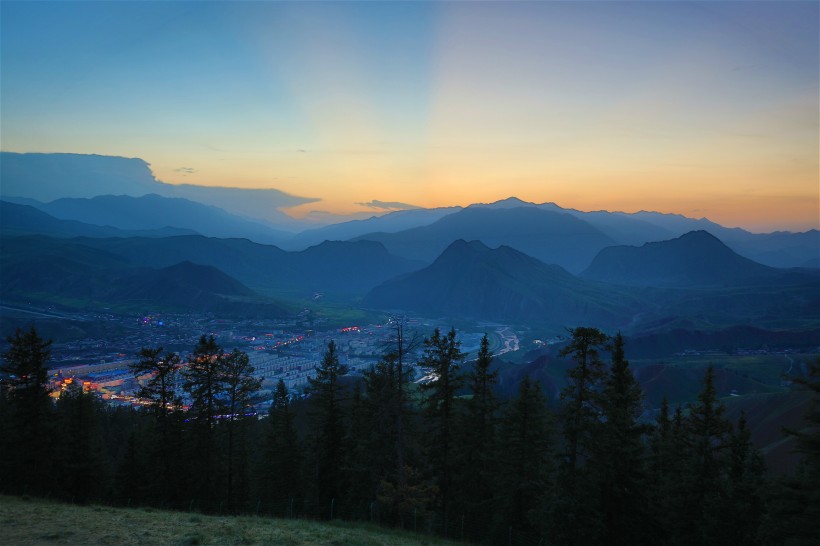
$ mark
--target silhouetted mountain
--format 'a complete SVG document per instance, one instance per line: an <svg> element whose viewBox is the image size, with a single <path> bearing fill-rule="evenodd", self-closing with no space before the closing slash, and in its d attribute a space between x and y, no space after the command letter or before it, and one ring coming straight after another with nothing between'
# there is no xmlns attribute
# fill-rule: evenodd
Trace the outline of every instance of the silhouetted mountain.
<svg viewBox="0 0 820 546"><path fill-rule="evenodd" d="M467 242L459 240L451 244L429 267L389 281L372 290L364 300L364 306L375 308L410 310L429 316L467 317L476 319L547 324L561 327L579 324L591 324L611 327L619 326L629 319L642 306L638 299L621 290L603 287L577 279L559 266L548 265L509 247L502 246L493 250L478 241Z"/></svg>
<svg viewBox="0 0 820 546"><path fill-rule="evenodd" d="M250 189L225 187L198 186L190 184L168 184L155 179L148 163L141 159L110 156L58 153L49 154L0 152L0 196L31 198L44 202L68 197L75 198L90 198L102 195L126 195L137 197L149 194L190 199L196 202L218 207L231 213L258 220L287 229L303 227L304 223L283 213L279 209L317 201L319 199L294 196L275 189Z"/></svg>
<svg viewBox="0 0 820 546"><path fill-rule="evenodd" d="M256 297L255 293L238 281L212 266L199 265L187 261L159 270L144 270L131 272L126 276L120 277L116 295L118 300L124 302L144 302L185 309L214 310L226 311L237 306L236 298L245 298L240 306L249 307L248 303L259 303L251 299ZM280 311L272 314L285 314Z"/></svg>
<svg viewBox="0 0 820 546"><path fill-rule="evenodd" d="M616 284L640 286L680 287L732 286L784 282L787 275L797 275L797 280L809 281L805 276L765 266L738 255L717 238L705 231L694 231L672 240L644 244L640 247L628 246L616 246L603 249L580 276L589 279Z"/></svg>
<svg viewBox="0 0 820 546"><path fill-rule="evenodd" d="M420 268L423 264L390 255L381 244L370 242L329 242L298 252L286 252L274 246L255 243L244 239L221 239L198 236L185 236L155 239L141 238L115 239L82 239L83 244L99 248L123 257L132 263L157 268L167 267L185 260L195 263L214 266L258 291L279 296L292 295L303 297L318 293L334 298L347 298L364 295L372 288L387 279Z"/></svg>
<svg viewBox="0 0 820 546"><path fill-rule="evenodd" d="M91 224L116 227L125 230L147 230L160 228L166 226L172 226L208 236L219 237L239 237L246 238L262 243L276 243L281 240L291 237L291 233L274 229L228 213L218 207L203 205L183 198L168 198L153 194L140 197L104 195L88 199L84 198L65 198L42 204L39 209L59 219L82 221Z"/></svg>
<svg viewBox="0 0 820 546"><path fill-rule="evenodd" d="M325 241L348 240L373 232L392 233L430 224L443 217L461 210L461 207L447 207L443 208L399 210L380 216L375 216L362 220L354 220L303 231L287 240L283 240L280 245L286 249L299 250Z"/></svg>
<svg viewBox="0 0 820 546"><path fill-rule="evenodd" d="M801 233L777 232L766 234L752 233L740 228L727 228L704 218L696 219L677 214L642 211L635 213L600 211L587 212L560 207L554 203L537 204L524 202L516 198L510 198L486 205L472 205L493 208L509 208L517 206L533 207L549 211L569 214L590 224L614 240L617 244L637 246L649 242L668 240L692 231L707 231L716 236L737 253L760 263L774 267L820 267L820 232L813 230Z"/></svg>
<svg viewBox="0 0 820 546"><path fill-rule="evenodd" d="M74 237L78 236L95 237L129 237L133 236L150 237L162 237L189 234L193 231L165 226L160 226L156 229L132 230L126 230L106 225L95 225L74 220L66 220L58 219L32 206L4 201L0 201L0 227L5 235L17 235L40 234L57 237Z"/></svg>
<svg viewBox="0 0 820 546"><path fill-rule="evenodd" d="M547 263L555 263L571 271L579 271L585 267L600 249L612 245L614 241L587 223L568 214L543 210L533 207L511 207L471 206L461 211L444 217L430 225L390 234L376 233L362 236L356 239L380 241L391 253L413 259L431 262L456 239L478 240L489 246L506 245Z"/></svg>
<svg viewBox="0 0 820 546"><path fill-rule="evenodd" d="M287 314L281 306L260 300L256 294L238 281L213 267L184 262L160 270L132 264L122 257L69 239L56 239L40 236L27 237L3 237L0 246L3 258L0 291L4 300L15 300L57 302L73 307L86 308L114 305L136 306L148 305L162 309L232 313L240 312L250 316L258 315L275 316Z"/></svg>

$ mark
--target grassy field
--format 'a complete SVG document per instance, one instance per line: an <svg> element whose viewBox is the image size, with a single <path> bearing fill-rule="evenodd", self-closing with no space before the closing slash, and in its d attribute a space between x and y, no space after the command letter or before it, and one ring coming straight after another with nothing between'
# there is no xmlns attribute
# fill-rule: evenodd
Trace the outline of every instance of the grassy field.
<svg viewBox="0 0 820 546"><path fill-rule="evenodd" d="M0 496L0 543L18 546L31 545L84 544L111 545L161 545L176 546L199 545L276 545L289 546L312 545L375 545L406 546L455 544L435 537L383 528L366 524L341 522L323 523L301 520L284 520L259 517L206 516L194 513L162 511L149 508L115 508L103 506L79 506L37 499Z"/></svg>

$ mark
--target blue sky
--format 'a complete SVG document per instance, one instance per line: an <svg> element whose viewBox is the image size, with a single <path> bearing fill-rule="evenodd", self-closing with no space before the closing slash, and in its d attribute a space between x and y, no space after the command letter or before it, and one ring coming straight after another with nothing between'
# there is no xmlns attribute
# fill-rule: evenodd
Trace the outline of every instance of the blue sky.
<svg viewBox="0 0 820 546"><path fill-rule="evenodd" d="M371 200L428 206L461 205L511 196L583 209L654 210L677 212L756 229L818 227L818 2L183 2L1 2L0 125L3 150L90 153L139 157L149 162L158 178L171 183L276 188L295 195L322 198L321 209L339 213L356 212ZM308 215L315 203L290 212Z"/></svg>

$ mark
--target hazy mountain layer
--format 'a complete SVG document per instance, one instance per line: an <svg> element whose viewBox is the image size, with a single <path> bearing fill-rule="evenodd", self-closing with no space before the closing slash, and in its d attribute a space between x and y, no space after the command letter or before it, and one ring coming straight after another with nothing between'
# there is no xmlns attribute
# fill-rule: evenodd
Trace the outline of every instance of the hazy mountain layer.
<svg viewBox="0 0 820 546"><path fill-rule="evenodd" d="M0 201L0 228L6 236L40 234L57 237L74 237L78 236L95 237L130 237L134 236L149 237L160 237L189 234L194 232L178 228L166 227L157 229L135 230L125 230L105 225L95 225L74 220L61 220L39 210L33 206Z"/></svg>
<svg viewBox="0 0 820 546"><path fill-rule="evenodd" d="M74 240L34 237L2 237L0 248L3 258L0 293L4 300L22 300L48 302L74 307L96 309L103 306L147 306L170 310L207 311L228 314L240 313L254 316L261 313L267 316L279 316L287 313L282 307L260 299L254 292L235 279L213 267L184 262L165 268L157 269L134 265L122 257L103 250L84 245Z"/></svg>
<svg viewBox="0 0 820 546"><path fill-rule="evenodd" d="M355 240L369 240L381 242L392 253L409 258L431 262L456 239L478 240L491 247L505 245L545 262L559 265L571 271L581 271L601 249L616 243L611 238L589 224L568 214L543 210L533 207L500 208L492 207L469 207L461 211L444 217L430 225L390 234L377 233L361 236Z"/></svg>
<svg viewBox="0 0 820 546"><path fill-rule="evenodd" d="M581 275L585 278L617 284L640 286L685 287L733 286L744 285L807 282L818 276L785 271L763 265L738 255L717 238L705 231L694 231L672 240L649 243L639 246L616 246L603 249Z"/></svg>
<svg viewBox="0 0 820 546"><path fill-rule="evenodd" d="M645 305L637 297L623 290L602 286L577 279L559 266L548 265L509 247L490 248L478 241L467 242L460 240L453 243L427 268L387 282L371 291L363 302L367 307L408 310L428 316L442 316L522 323L527 322L557 326L571 326L577 324L589 324L604 327L617 327L627 325L636 311Z"/></svg>
<svg viewBox="0 0 820 546"><path fill-rule="evenodd" d="M229 213L217 207L204 205L187 199L163 197L155 194L150 194L139 197L106 195L89 198L65 198L42 204L37 208L59 219L74 220L96 225L116 227L125 230L152 230L171 226L188 230L207 236L218 237L238 237L251 239L257 242L274 244L291 236L291 233L273 229L269 227Z"/></svg>

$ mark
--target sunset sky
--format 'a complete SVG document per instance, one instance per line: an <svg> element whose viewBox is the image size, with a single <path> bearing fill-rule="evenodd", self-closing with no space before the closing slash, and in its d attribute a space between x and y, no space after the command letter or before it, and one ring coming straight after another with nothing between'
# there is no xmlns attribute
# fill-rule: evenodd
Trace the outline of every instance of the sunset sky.
<svg viewBox="0 0 820 546"><path fill-rule="evenodd" d="M307 2L4 2L0 3L1 40L0 133L3 151L91 153L141 158L150 163L156 177L164 182L274 189L322 200L287 211L297 216L316 210L343 213L380 210L374 201L429 207L488 202L511 196L581 209L674 212L758 231L820 228L818 2Z"/></svg>

